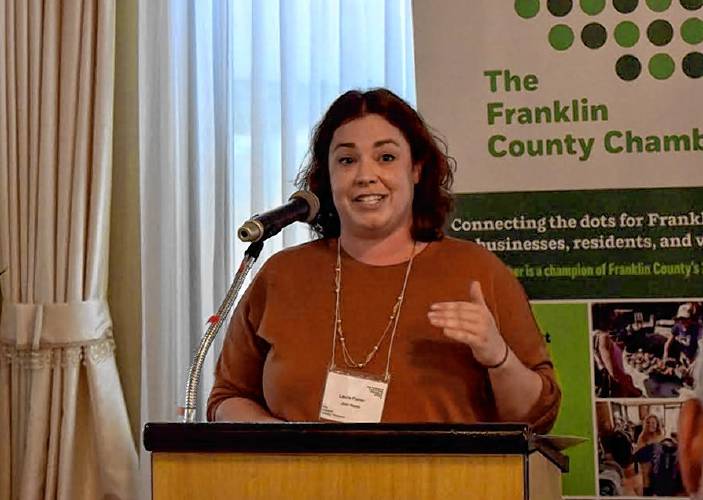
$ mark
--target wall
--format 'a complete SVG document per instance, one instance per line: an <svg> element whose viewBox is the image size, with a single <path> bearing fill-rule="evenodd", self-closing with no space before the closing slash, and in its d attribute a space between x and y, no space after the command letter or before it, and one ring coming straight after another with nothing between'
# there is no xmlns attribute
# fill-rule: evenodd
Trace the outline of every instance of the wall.
<svg viewBox="0 0 703 500"><path fill-rule="evenodd" d="M113 142L113 190L111 214L111 236L108 298L113 319L117 361L133 434L136 442L140 443L141 320L141 288L139 202L138 88L137 83L138 56L137 51L137 0L119 0L117 5L116 28L114 137Z"/></svg>

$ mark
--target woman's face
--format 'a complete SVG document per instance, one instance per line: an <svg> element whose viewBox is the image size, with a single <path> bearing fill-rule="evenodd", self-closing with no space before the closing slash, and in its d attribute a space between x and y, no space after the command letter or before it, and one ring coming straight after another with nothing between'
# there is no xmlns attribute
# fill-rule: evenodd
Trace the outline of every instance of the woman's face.
<svg viewBox="0 0 703 500"><path fill-rule="evenodd" d="M650 432L654 432L658 431L658 422L656 418L651 416L647 418L647 431Z"/></svg>
<svg viewBox="0 0 703 500"><path fill-rule="evenodd" d="M371 239L383 238L401 231L409 232L412 222L412 207L414 186L420 179L420 165L413 165L410 147L401 131L378 114L370 114L341 125L334 133L328 155L332 195L340 220L342 235Z"/></svg>

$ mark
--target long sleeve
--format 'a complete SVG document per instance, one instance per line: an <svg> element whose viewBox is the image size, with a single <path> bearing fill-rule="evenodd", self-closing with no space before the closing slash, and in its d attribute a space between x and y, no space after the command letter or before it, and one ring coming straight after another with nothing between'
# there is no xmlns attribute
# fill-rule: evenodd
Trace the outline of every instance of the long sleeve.
<svg viewBox="0 0 703 500"><path fill-rule="evenodd" d="M539 398L529 413L526 420L537 432L544 433L550 430L556 420L561 400L561 392L557 383L553 365L548 354L546 344L533 316L528 299L521 285L506 266L501 263L497 269L493 283L493 311L500 332L513 351L523 364L541 377L543 384Z"/></svg>

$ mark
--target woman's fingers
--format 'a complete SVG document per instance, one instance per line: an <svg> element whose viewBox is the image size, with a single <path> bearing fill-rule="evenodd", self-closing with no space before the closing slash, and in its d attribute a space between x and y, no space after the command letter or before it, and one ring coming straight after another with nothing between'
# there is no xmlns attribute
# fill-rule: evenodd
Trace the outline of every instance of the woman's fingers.
<svg viewBox="0 0 703 500"><path fill-rule="evenodd" d="M497 329L494 318L485 304L481 302L480 289L473 288L473 302L445 302L432 304L428 313L428 318L431 325L443 330L444 335L457 341L469 345L476 360L487 366L493 365L502 358L505 347L505 343Z"/></svg>
<svg viewBox="0 0 703 500"><path fill-rule="evenodd" d="M469 345L472 349L478 345L482 340L476 335L465 330L461 329L444 328L443 333L447 336L459 342Z"/></svg>
<svg viewBox="0 0 703 500"><path fill-rule="evenodd" d="M470 285L469 292L469 298L472 303L483 305L486 305L485 299L483 295L482 289L479 281L472 281Z"/></svg>
<svg viewBox="0 0 703 500"><path fill-rule="evenodd" d="M428 313L428 318L433 326L443 328L464 329L478 335L494 335L495 328L493 318L484 312L475 310L471 308L451 308L447 309L430 310Z"/></svg>
<svg viewBox="0 0 703 500"><path fill-rule="evenodd" d="M432 312L428 312L428 317L431 323L435 326L449 328L462 328L468 330L475 330L479 329L483 322L480 317L475 315L459 314L445 314Z"/></svg>

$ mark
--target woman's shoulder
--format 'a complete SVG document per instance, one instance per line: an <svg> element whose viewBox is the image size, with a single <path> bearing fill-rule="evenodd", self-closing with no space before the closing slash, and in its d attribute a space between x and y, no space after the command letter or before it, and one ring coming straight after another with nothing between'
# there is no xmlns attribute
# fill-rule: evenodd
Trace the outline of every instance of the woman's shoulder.
<svg viewBox="0 0 703 500"><path fill-rule="evenodd" d="M436 243L438 250L442 255L453 259L470 261L475 264L487 265L502 268L506 266L494 253L473 241L461 239L450 236L445 236Z"/></svg>
<svg viewBox="0 0 703 500"><path fill-rule="evenodd" d="M431 264L437 275L444 275L452 277L447 279L477 279L481 281L484 287L498 287L502 293L516 293L522 295L522 288L512 269L491 251L472 241L446 236L442 239L430 245L430 249L434 245L434 251L429 254L426 262Z"/></svg>
<svg viewBox="0 0 703 500"><path fill-rule="evenodd" d="M318 239L285 248L272 255L266 262L265 267L274 269L295 267L308 264L312 262L318 262L322 258L328 257L334 253L334 249L330 239Z"/></svg>
<svg viewBox="0 0 703 500"><path fill-rule="evenodd" d="M256 286L263 287L274 286L279 283L285 285L307 279L318 269L327 265L331 268L333 264L334 251L329 250L332 246L328 240L318 239L285 248L271 255L265 260L254 274L253 282Z"/></svg>

